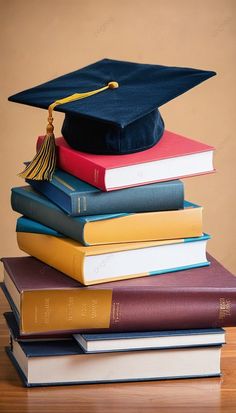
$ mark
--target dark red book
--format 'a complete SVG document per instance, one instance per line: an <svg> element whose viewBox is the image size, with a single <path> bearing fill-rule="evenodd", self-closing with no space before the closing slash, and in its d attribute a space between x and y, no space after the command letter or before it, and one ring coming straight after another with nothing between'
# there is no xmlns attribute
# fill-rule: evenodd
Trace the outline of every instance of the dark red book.
<svg viewBox="0 0 236 413"><path fill-rule="evenodd" d="M71 332L141 331L210 328L236 326L236 278L218 262L213 257L207 256L211 263L209 267L173 272L166 275L159 275L101 284L89 287L84 286L32 257L6 258L2 259L5 269L5 275L4 279L5 287L18 315L21 334L36 334L58 332Z"/></svg>

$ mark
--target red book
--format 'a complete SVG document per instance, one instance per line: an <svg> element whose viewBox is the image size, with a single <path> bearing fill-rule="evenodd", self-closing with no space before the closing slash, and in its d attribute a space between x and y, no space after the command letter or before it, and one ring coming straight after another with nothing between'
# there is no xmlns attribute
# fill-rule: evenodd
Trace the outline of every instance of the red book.
<svg viewBox="0 0 236 413"><path fill-rule="evenodd" d="M152 183L208 173L214 171L213 164L213 154L214 148L205 144L199 142L165 130L162 140L151 148L144 151L126 155L99 155L80 152L71 148L62 137L56 139L58 155L58 167L67 172L104 191L109 191ZM37 148L42 142L44 137L38 137Z"/></svg>
<svg viewBox="0 0 236 413"><path fill-rule="evenodd" d="M90 332L110 332L166 330L211 328L231 326L236 326L236 278L212 257L208 256L211 263L209 267L173 272L168 275L160 275L101 284L89 287L84 287L79 283L32 257L6 258L2 259L5 269L5 276L4 281L7 295L13 309L19 320L21 334L34 334L83 331Z"/></svg>

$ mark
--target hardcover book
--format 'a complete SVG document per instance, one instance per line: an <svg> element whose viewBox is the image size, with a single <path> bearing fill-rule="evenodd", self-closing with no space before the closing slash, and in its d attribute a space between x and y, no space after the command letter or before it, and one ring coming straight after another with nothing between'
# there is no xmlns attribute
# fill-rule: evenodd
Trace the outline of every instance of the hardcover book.
<svg viewBox="0 0 236 413"><path fill-rule="evenodd" d="M14 210L29 218L49 227L60 233L85 245L113 244L118 243L162 240L195 237L199 237L202 233L202 208L185 200L184 209L169 211L148 212L129 214L109 214L80 217L71 217L65 214L60 208L43 196L32 189L31 186L12 188L11 204Z"/></svg>
<svg viewBox="0 0 236 413"><path fill-rule="evenodd" d="M189 176L198 175L214 171L213 164L213 147L168 131L165 131L160 142L151 148L137 153L122 155L99 155L86 153L74 150L70 147L62 137L56 139L59 168L104 191L116 190L123 188L147 184L154 182L166 181ZM37 147L39 148L43 141L44 137L38 137Z"/></svg>
<svg viewBox="0 0 236 413"><path fill-rule="evenodd" d="M156 211L177 210L183 208L184 196L184 187L182 182L178 180L151 184L114 191L106 193L87 183L61 170L57 169L55 172L51 181L44 181L28 180L27 182L39 192L44 195L68 214L72 216L103 215L104 214L145 212Z"/></svg>
<svg viewBox="0 0 236 413"><path fill-rule="evenodd" d="M193 330L178 330L162 331L140 332L113 333L95 334L73 334L76 340L86 353L110 352L117 351L144 350L143 349L185 348L215 345L221 345L225 343L225 333L223 329L195 329Z"/></svg>
<svg viewBox="0 0 236 413"><path fill-rule="evenodd" d="M105 353L86 354L78 344L74 341L62 341L38 343L37 342L25 343L18 343L12 336L11 347L7 349L8 354L15 365L22 378L25 385L29 387L31 386L54 385L84 383L96 383L153 380L181 378L212 377L220 375L220 358L221 346L215 346L195 348L156 350L151 350Z"/></svg>
<svg viewBox="0 0 236 413"><path fill-rule="evenodd" d="M57 269L85 285L91 285L110 281L147 276L201 266L210 265L206 258L206 246L209 236L205 234L197 238L191 238L163 241L157 241L116 244L92 246L87 247L68 238L64 238L40 233L24 232L17 232L17 240L19 248L28 254Z"/></svg>
<svg viewBox="0 0 236 413"><path fill-rule="evenodd" d="M198 268L161 275L100 284L95 286L85 287L73 279L32 257L6 258L2 259L4 266L4 284L13 303L19 320L20 334L31 334L63 332L118 332L196 329L236 326L236 278L212 257L208 255L211 265L204 268Z"/></svg>

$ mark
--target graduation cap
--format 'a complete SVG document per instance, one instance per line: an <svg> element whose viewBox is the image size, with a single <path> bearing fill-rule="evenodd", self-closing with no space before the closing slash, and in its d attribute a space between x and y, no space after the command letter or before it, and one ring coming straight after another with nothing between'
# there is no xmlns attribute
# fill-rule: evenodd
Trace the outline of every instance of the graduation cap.
<svg viewBox="0 0 236 413"><path fill-rule="evenodd" d="M45 139L43 144L33 160L20 175L24 178L40 180L51 180L56 164L56 155L55 140L53 132L53 111L65 112L65 117L62 129L62 135L71 147L80 151L99 154L126 154L145 150L156 144L161 138L164 131L164 123L157 108L180 95L216 74L215 72L195 69L146 64L141 64L107 59L103 59L93 64L40 85L11 96L8 100L48 110L48 122Z"/></svg>

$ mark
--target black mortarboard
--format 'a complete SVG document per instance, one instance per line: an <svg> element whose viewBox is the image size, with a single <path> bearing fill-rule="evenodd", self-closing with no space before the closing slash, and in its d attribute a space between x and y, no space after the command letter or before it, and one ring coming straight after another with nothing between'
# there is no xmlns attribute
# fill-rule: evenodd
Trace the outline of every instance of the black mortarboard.
<svg viewBox="0 0 236 413"><path fill-rule="evenodd" d="M47 136L53 136L52 113L54 109L65 113L65 119L62 128L62 134L70 146L77 150L100 154L125 154L144 150L149 148L158 142L164 132L164 123L157 108L187 91L209 78L215 75L215 72L195 69L133 63L108 59L104 59L91 65L14 95L9 98L10 101L21 103L49 110L49 124L47 130ZM48 163L47 168L40 174L40 164L37 155L34 159L34 168L30 165L25 169L29 172L21 175L33 179L51 179L56 160L55 153L51 157L47 155L51 150L55 142L51 140L46 141L40 157L44 162Z"/></svg>

